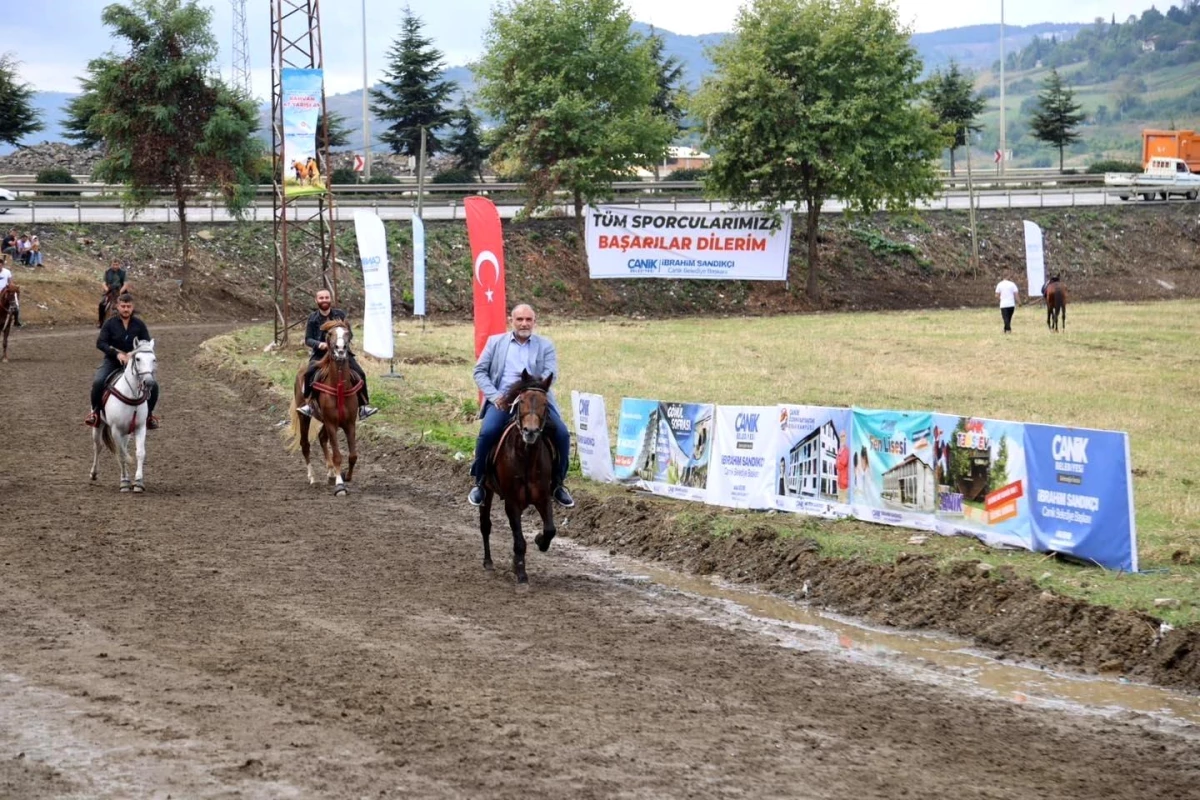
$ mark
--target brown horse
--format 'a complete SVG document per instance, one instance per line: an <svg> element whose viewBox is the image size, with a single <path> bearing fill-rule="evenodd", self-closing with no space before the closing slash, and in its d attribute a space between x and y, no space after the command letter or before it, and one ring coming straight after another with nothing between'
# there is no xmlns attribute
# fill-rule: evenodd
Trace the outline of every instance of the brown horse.
<svg viewBox="0 0 1200 800"><path fill-rule="evenodd" d="M2 356L0 356L0 362L8 363L7 351L9 335L15 319L13 313L19 310L19 299L20 289L17 284L10 282L0 293L0 338L2 338Z"/></svg>
<svg viewBox="0 0 1200 800"><path fill-rule="evenodd" d="M1062 330L1065 331L1067 297L1065 287L1058 278L1052 278L1045 288L1044 293L1047 311L1047 325L1049 330L1057 332L1059 328L1059 318L1061 313Z"/></svg>
<svg viewBox="0 0 1200 800"><path fill-rule="evenodd" d="M117 299L123 287L110 287L105 293L101 309L99 313L98 328L103 327L104 322L116 313Z"/></svg>
<svg viewBox="0 0 1200 800"><path fill-rule="evenodd" d="M348 492L345 484L351 481L357 460L356 427L359 406L358 393L363 384L350 367L350 344L353 334L344 320L330 320L322 326L327 346L326 354L319 364L312 387L315 393L312 403L314 415L322 424L318 436L325 457L328 484L335 486L334 495L343 496ZM296 410L305 402L303 385L306 368L300 371L296 378L290 425L291 449L300 448L307 466L310 486L316 482L310 458L309 418ZM345 434L348 453L348 469L342 475L342 458L337 434L340 429Z"/></svg>
<svg viewBox="0 0 1200 800"><path fill-rule="evenodd" d="M520 380L497 401L497 407L511 409L512 420L489 459L484 485L485 498L480 508L480 529L483 541L485 570L493 570L490 548L491 519L490 514L493 496L498 494L503 500L513 536L513 568L518 584L528 583L525 565L526 543L522 532L521 521L522 512L532 504L542 518L543 530L533 540L541 552L547 551L556 533L552 504L552 483L554 468L554 451L549 439L542 435L550 410L548 392L554 376L536 379L523 370Z"/></svg>

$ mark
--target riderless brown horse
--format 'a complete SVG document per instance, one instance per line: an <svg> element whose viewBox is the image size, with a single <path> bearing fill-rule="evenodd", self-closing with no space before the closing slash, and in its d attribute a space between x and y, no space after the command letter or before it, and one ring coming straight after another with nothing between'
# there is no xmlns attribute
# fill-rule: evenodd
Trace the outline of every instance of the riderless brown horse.
<svg viewBox="0 0 1200 800"><path fill-rule="evenodd" d="M15 319L13 312L19 311L19 299L20 289L17 284L10 282L0 293L0 338L2 338L2 355L0 361L8 362L7 350L9 335Z"/></svg>
<svg viewBox="0 0 1200 800"><path fill-rule="evenodd" d="M1057 278L1052 278L1047 284L1044 291L1047 313L1047 325L1049 330L1057 332L1059 328L1059 318L1061 313L1062 329L1065 333L1066 310L1067 300L1065 285Z"/></svg>
<svg viewBox="0 0 1200 800"><path fill-rule="evenodd" d="M363 383L351 369L349 356L352 332L344 320L330 320L322 326L327 348L315 374L313 385L314 397L312 403L314 415L322 424L318 436L325 457L328 483L335 486L335 495L342 496L348 491L345 484L351 481L357 459L356 426L359 404L358 395ZM298 444L308 468L308 478L310 485L316 482L310 458L309 418L296 410L305 402L303 385L306 369L301 369L296 379L289 432L293 451ZM342 456L337 435L339 429L345 433L348 455L348 469L342 474Z"/></svg>
<svg viewBox="0 0 1200 800"><path fill-rule="evenodd" d="M497 407L510 409L512 420L489 458L489 464L485 467L484 500L480 508L480 527L484 550L483 566L487 570L493 570L490 548L491 519L490 514L493 495L502 497L513 536L513 568L518 584L528 583L525 565L526 543L522 532L521 517L524 510L530 506L535 507L542 519L543 529L533 540L541 552L547 551L556 533L551 499L554 468L554 450L549 438L542 435L550 411L548 392L554 376L536 379L523 370L520 380L497 401Z"/></svg>

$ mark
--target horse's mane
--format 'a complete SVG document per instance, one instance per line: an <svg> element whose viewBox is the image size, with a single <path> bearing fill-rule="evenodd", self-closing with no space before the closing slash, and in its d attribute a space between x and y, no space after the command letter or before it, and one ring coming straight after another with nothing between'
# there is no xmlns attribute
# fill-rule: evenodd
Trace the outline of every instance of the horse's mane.
<svg viewBox="0 0 1200 800"><path fill-rule="evenodd" d="M352 331L348 322L348 321L341 319L331 319L322 324L321 330L324 334L337 327L345 327L352 335Z"/></svg>
<svg viewBox="0 0 1200 800"><path fill-rule="evenodd" d="M533 377L523 372L523 378L519 380L505 391L498 400L497 403L506 407L511 407L511 405L522 392L531 389L535 389L547 391L549 387L549 381Z"/></svg>
<svg viewBox="0 0 1200 800"><path fill-rule="evenodd" d="M0 295L6 296L12 294L20 294L20 288L18 284L10 281L8 285L2 290L0 290Z"/></svg>

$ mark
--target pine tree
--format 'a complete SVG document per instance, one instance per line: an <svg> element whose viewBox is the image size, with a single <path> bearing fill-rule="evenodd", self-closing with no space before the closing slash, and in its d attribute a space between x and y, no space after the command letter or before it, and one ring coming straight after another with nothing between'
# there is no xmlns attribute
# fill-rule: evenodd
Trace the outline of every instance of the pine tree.
<svg viewBox="0 0 1200 800"><path fill-rule="evenodd" d="M684 114L685 92L680 85L685 67L677 56L664 56L665 40L651 28L649 40L649 52L655 67L658 90L651 104L655 111L668 119L675 125L676 131L682 129L682 121Z"/></svg>
<svg viewBox="0 0 1200 800"><path fill-rule="evenodd" d="M347 127L347 118L343 115L336 112L328 112L327 129L325 115L319 115L316 130L317 151L322 154L327 150L344 147L349 143L350 132Z"/></svg>
<svg viewBox="0 0 1200 800"><path fill-rule="evenodd" d="M1063 153L1065 147L1081 138L1077 128L1084 118L1080 103L1075 102L1073 91L1064 84L1057 70L1052 69L1038 96L1038 102L1030 121L1031 130L1036 138L1058 148L1060 157L1060 172L1063 171L1064 160Z"/></svg>
<svg viewBox="0 0 1200 800"><path fill-rule="evenodd" d="M455 115L456 129L449 138L446 145L446 151L453 159L455 167L483 180L483 167L491 151L483 144L480 121L464 101L461 107Z"/></svg>
<svg viewBox="0 0 1200 800"><path fill-rule="evenodd" d="M389 146L393 153L414 156L420 155L421 127L427 130L426 145L427 154L432 155L444 149L438 130L451 123L454 115L447 104L456 87L454 83L441 80L444 70L443 53L432 46L431 40L421 35L423 22L406 6L401 23L401 33L388 52L388 65L380 88L372 88L369 93L373 101L369 109L386 127L378 138Z"/></svg>
<svg viewBox="0 0 1200 800"><path fill-rule="evenodd" d="M991 493L1009 484L1008 469L1008 441L1007 437L1002 436L995 460L990 466L987 491Z"/></svg>
<svg viewBox="0 0 1200 800"><path fill-rule="evenodd" d="M18 62L8 54L0 56L0 142L15 146L26 136L41 130L44 126L40 119L40 112L32 106L34 91L30 85L20 81L17 71Z"/></svg>
<svg viewBox="0 0 1200 800"><path fill-rule="evenodd" d="M973 81L970 75L962 72L956 63L952 61L947 72L936 71L925 85L926 95L949 140L951 176L955 175L955 153L957 148L966 145L966 131L979 131L982 127L974 121L985 107L985 100L973 92Z"/></svg>

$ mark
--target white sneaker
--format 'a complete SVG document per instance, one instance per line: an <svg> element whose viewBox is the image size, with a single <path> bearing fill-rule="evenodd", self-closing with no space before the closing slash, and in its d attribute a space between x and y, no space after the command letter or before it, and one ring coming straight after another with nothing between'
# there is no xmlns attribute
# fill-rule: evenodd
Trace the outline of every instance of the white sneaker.
<svg viewBox="0 0 1200 800"><path fill-rule="evenodd" d="M311 404L307 403L297 409L297 412L307 417L312 417L312 411Z"/></svg>

